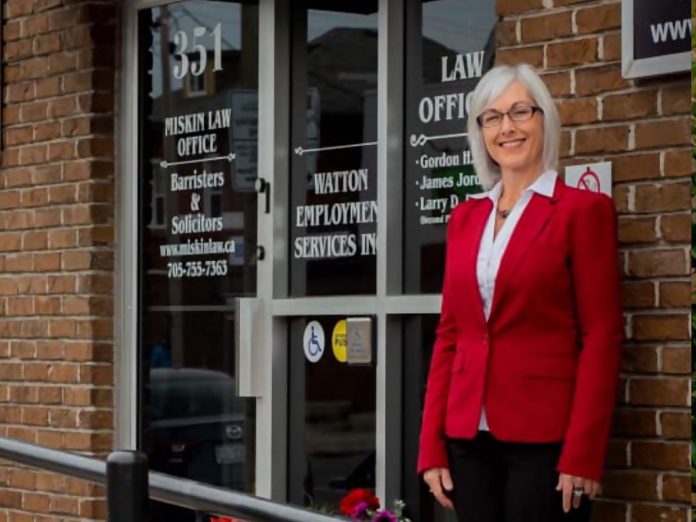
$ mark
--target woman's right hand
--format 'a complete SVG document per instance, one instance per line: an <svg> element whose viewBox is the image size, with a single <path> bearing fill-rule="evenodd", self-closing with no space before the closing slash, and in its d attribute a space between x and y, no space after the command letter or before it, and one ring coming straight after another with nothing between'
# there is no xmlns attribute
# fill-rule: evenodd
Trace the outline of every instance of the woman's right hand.
<svg viewBox="0 0 696 522"><path fill-rule="evenodd" d="M431 493L435 496L436 500L444 507L448 509L453 509L453 504L446 492L451 492L453 489L453 485L450 473L448 468L432 468L425 471L423 476L424 480L428 485Z"/></svg>

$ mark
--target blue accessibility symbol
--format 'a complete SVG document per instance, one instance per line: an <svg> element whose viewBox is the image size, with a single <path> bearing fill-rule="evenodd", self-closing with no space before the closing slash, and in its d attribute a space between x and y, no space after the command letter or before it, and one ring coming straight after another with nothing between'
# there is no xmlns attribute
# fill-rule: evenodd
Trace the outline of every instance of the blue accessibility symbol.
<svg viewBox="0 0 696 522"><path fill-rule="evenodd" d="M318 321L311 321L305 328L303 339L303 344L305 355L310 362L316 362L321 359L325 348L325 337L323 328Z"/></svg>

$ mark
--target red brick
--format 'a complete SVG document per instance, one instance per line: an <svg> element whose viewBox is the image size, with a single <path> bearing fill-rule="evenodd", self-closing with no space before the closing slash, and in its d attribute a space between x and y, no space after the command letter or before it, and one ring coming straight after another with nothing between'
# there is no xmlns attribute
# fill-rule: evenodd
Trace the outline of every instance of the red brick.
<svg viewBox="0 0 696 522"><path fill-rule="evenodd" d="M34 165L45 162L47 157L47 145L39 145L27 146L20 149L19 154L19 165Z"/></svg>
<svg viewBox="0 0 696 522"><path fill-rule="evenodd" d="M628 455L629 455L628 444L626 441L610 440L608 445L606 458L605 460L606 466L613 468L626 468L629 466Z"/></svg>
<svg viewBox="0 0 696 522"><path fill-rule="evenodd" d="M599 496L593 501L592 510L592 522L611 522L620 521L622 522L626 520L627 505L622 503L603 501Z"/></svg>
<svg viewBox="0 0 696 522"><path fill-rule="evenodd" d="M78 237L78 244L81 246L105 246L112 245L114 241L114 231L112 226L101 226L97 227L93 227L84 229L80 229Z"/></svg>
<svg viewBox="0 0 696 522"><path fill-rule="evenodd" d="M597 57L598 41L596 37L590 37L577 40L562 41L558 43L548 43L546 51L546 66L550 68L559 67L565 67L573 65L582 65L595 62Z"/></svg>
<svg viewBox="0 0 696 522"><path fill-rule="evenodd" d="M10 508L20 508L21 504L22 494L18 491L14 491L4 490L0 489L0 506Z"/></svg>
<svg viewBox="0 0 696 522"><path fill-rule="evenodd" d="M603 98L602 105L602 118L608 121L634 119L657 114L657 89L647 90L613 95L609 95Z"/></svg>
<svg viewBox="0 0 696 522"><path fill-rule="evenodd" d="M30 470L18 469L12 469L9 473L10 478L9 485L14 488L18 488L30 490L36 490L36 473Z"/></svg>
<svg viewBox="0 0 696 522"><path fill-rule="evenodd" d="M107 410L94 410L92 411L81 411L78 416L78 423L79 427L85 429L106 430L113 429L113 416L111 412Z"/></svg>
<svg viewBox="0 0 696 522"><path fill-rule="evenodd" d="M63 497L51 497L51 512L54 513L66 515L71 515L75 516L79 515L80 509L80 502L77 498Z"/></svg>
<svg viewBox="0 0 696 522"><path fill-rule="evenodd" d="M24 250L41 250L46 248L48 244L48 236L46 232L42 231L38 231L34 232L27 232L23 234L22 239L22 246Z"/></svg>
<svg viewBox="0 0 696 522"><path fill-rule="evenodd" d="M667 115L682 114L689 114L691 107L691 96L688 82L676 85L662 88L661 106L663 114Z"/></svg>
<svg viewBox="0 0 696 522"><path fill-rule="evenodd" d="M674 150L670 150L663 152L664 156L664 173L666 177L679 177L691 175L692 163L691 149Z"/></svg>
<svg viewBox="0 0 696 522"><path fill-rule="evenodd" d="M34 53L37 55L46 54L59 51L61 47L61 43L59 35L56 33L50 33L48 34L39 36L34 39L33 43L34 49Z"/></svg>
<svg viewBox="0 0 696 522"><path fill-rule="evenodd" d="M47 253L39 253L34 255L34 269L38 272L52 272L60 269L60 253L56 252L49 252Z"/></svg>
<svg viewBox="0 0 696 522"><path fill-rule="evenodd" d="M572 13L569 11L546 14L539 16L523 18L521 21L521 39L524 44L547 40L553 40L564 36L568 36L572 34Z"/></svg>
<svg viewBox="0 0 696 522"><path fill-rule="evenodd" d="M663 281L659 283L659 297L660 307L665 308L685 308L690 306L691 300L690 291L691 293L691 287L688 281Z"/></svg>
<svg viewBox="0 0 696 522"><path fill-rule="evenodd" d="M62 185L52 186L49 189L49 201L52 203L59 204L72 203L76 202L76 187L71 184L66 185Z"/></svg>
<svg viewBox="0 0 696 522"><path fill-rule="evenodd" d="M671 215L664 215L660 217L660 233L661 237L670 242L690 242L691 238L691 231L690 227L691 223L691 218L690 214L673 214Z"/></svg>
<svg viewBox="0 0 696 522"><path fill-rule="evenodd" d="M643 184L635 186L635 212L657 212L687 210L690 208L690 182L686 182L655 184Z"/></svg>
<svg viewBox="0 0 696 522"><path fill-rule="evenodd" d="M666 374L675 374L689 375L691 372L691 352L689 346L665 346L662 350L662 371Z"/></svg>
<svg viewBox="0 0 696 522"><path fill-rule="evenodd" d="M622 54L622 49L621 34L618 33L604 35L602 38L602 53L601 57L604 61L611 62L621 60Z"/></svg>
<svg viewBox="0 0 696 522"><path fill-rule="evenodd" d="M82 158L89 157L105 157L110 158L114 156L114 144L111 138L92 137L94 138L87 138L79 140L77 146L77 155Z"/></svg>
<svg viewBox="0 0 696 522"><path fill-rule="evenodd" d="M40 14L38 15L29 17L23 20L22 21L22 36L26 37L30 37L44 33L49 30L48 19L46 15Z"/></svg>
<svg viewBox="0 0 696 522"><path fill-rule="evenodd" d="M689 318L688 314L660 314L658 315L642 314L633 316L633 335L636 340L653 341L684 340L688 340L689 336Z"/></svg>
<svg viewBox="0 0 696 522"><path fill-rule="evenodd" d="M631 405L640 406L687 406L689 398L689 379L685 377L681 378L674 377L666 378L635 377L630 379L629 384L629 401Z"/></svg>
<svg viewBox="0 0 696 522"><path fill-rule="evenodd" d="M661 505L644 504L636 503L632 505L632 517L630 522L653 522L657 521L664 522L687 522L688 516L688 508L681 508Z"/></svg>
<svg viewBox="0 0 696 522"><path fill-rule="evenodd" d="M673 474L665 474L663 478L663 491L662 498L667 501L687 503L690 501L691 485L691 480L688 474L681 475Z"/></svg>
<svg viewBox="0 0 696 522"><path fill-rule="evenodd" d="M632 458L632 465L636 467L645 469L676 470L687 470L690 468L689 461L690 448L688 443L674 442L670 443L641 441L634 441L631 448Z"/></svg>
<svg viewBox="0 0 696 522"><path fill-rule="evenodd" d="M59 95L61 86L61 81L60 77L50 77L46 78L40 79L35 82L36 94L36 98L42 98L53 97Z"/></svg>
<svg viewBox="0 0 696 522"><path fill-rule="evenodd" d="M41 165L43 166L38 166L33 170L34 174L33 176L34 184L39 185L46 185L59 182L63 179L63 171L60 165ZM59 218L60 216L60 212L58 212Z"/></svg>
<svg viewBox="0 0 696 522"><path fill-rule="evenodd" d="M16 83L7 86L5 98L8 103L12 103L30 101L35 98L35 83L30 81L26 82ZM5 52L7 53L7 48Z"/></svg>
<svg viewBox="0 0 696 522"><path fill-rule="evenodd" d="M582 68L575 71L575 77L576 83L575 87L576 93L581 96L585 96L593 94L604 93L615 90L624 89L629 86L628 80L623 79L620 64L606 66Z"/></svg>
<svg viewBox="0 0 696 522"><path fill-rule="evenodd" d="M571 132L568 130L562 131L561 135L560 152L560 157L565 158L569 157L570 153L570 149L572 142Z"/></svg>
<svg viewBox="0 0 696 522"><path fill-rule="evenodd" d="M25 0L6 0L4 3L4 13L7 18L16 18L32 14L34 11L34 7L33 3Z"/></svg>
<svg viewBox="0 0 696 522"><path fill-rule="evenodd" d="M50 161L69 160L75 158L75 147L74 143L68 141L66 142L53 142L48 144L48 160Z"/></svg>
<svg viewBox="0 0 696 522"><path fill-rule="evenodd" d="M44 57L33 57L19 63L19 78L27 80L45 77L49 61Z"/></svg>
<svg viewBox="0 0 696 522"><path fill-rule="evenodd" d="M77 106L77 99L73 96L68 96L55 99L50 102L49 111L49 117L62 117L76 114L80 111Z"/></svg>
<svg viewBox="0 0 696 522"><path fill-rule="evenodd" d="M511 65L523 63L526 63L534 67L539 68L543 66L544 51L543 46L532 46L526 47L501 49L496 52L496 65L505 64Z"/></svg>
<svg viewBox="0 0 696 522"><path fill-rule="evenodd" d="M657 474L649 472L629 471L609 470L606 474L603 483L603 494L607 497L614 498L644 500L658 500L657 478Z"/></svg>
<svg viewBox="0 0 696 522"><path fill-rule="evenodd" d="M571 125L584 124L596 122L598 118L597 111L597 100L594 98L576 98L572 99L564 99L557 102L558 111L563 125Z"/></svg>
<svg viewBox="0 0 696 522"><path fill-rule="evenodd" d="M57 276L48 276L48 293L74 293L76 290L76 286L77 280L75 276L71 275L61 275Z"/></svg>
<svg viewBox="0 0 696 522"><path fill-rule="evenodd" d="M37 296L35 299L35 303L36 309L38 314L43 315L56 315L61 313L61 298L53 296Z"/></svg>
<svg viewBox="0 0 696 522"><path fill-rule="evenodd" d="M657 414L655 410L619 408L615 411L612 429L613 434L620 437L654 437L658 435Z"/></svg>
<svg viewBox="0 0 696 522"><path fill-rule="evenodd" d="M637 345L625 345L623 350L622 367L623 371L627 373L657 373L658 369L658 357L657 348L653 346Z"/></svg>
<svg viewBox="0 0 696 522"><path fill-rule="evenodd" d="M594 154L602 152L621 152L626 150L628 146L629 128L624 125L617 125L617 126L593 128L582 128L577 130L575 136L575 154Z"/></svg>
<svg viewBox="0 0 696 522"><path fill-rule="evenodd" d="M541 74L541 77L549 90L552 96L556 97L563 96L567 96L571 94L571 73L568 71L562 71L558 72L554 72Z"/></svg>
<svg viewBox="0 0 696 522"><path fill-rule="evenodd" d="M65 7L64 9L56 10L50 13L50 26L51 30L59 30L76 25L80 25L80 22L85 22L90 20L87 6L78 6Z"/></svg>
<svg viewBox="0 0 696 522"><path fill-rule="evenodd" d="M542 1L543 0L496 0L496 12L500 15L506 15L523 13L529 11L541 9L544 7Z"/></svg>
<svg viewBox="0 0 696 522"><path fill-rule="evenodd" d="M496 41L496 48L506 47L517 43L517 36L516 34L517 20L504 20L498 22L495 27Z"/></svg>
<svg viewBox="0 0 696 522"><path fill-rule="evenodd" d="M605 4L576 10L576 22L578 34L592 33L612 29L616 29L621 27L621 6L620 2L609 4Z"/></svg>
<svg viewBox="0 0 696 522"><path fill-rule="evenodd" d="M84 47L91 46L92 42L92 35L90 31L90 26L86 25L78 25L80 26L66 27L61 33L65 50L69 50Z"/></svg>
<svg viewBox="0 0 696 522"><path fill-rule="evenodd" d="M5 177L3 188L12 188L23 185L31 184L32 169L28 168L10 168L8 163L4 164L9 167L4 169ZM7 150L7 154L3 158L7 158L10 153L15 153L17 159L12 161L13 167L18 164L19 151L17 149ZM0 180L0 185L2 184L2 180Z"/></svg>
<svg viewBox="0 0 696 522"><path fill-rule="evenodd" d="M60 137L61 133L61 128L60 123L56 122L49 122L45 123L40 123L36 125L35 132L35 141L41 141L54 140ZM50 147L49 149L49 158L50 156Z"/></svg>
<svg viewBox="0 0 696 522"><path fill-rule="evenodd" d="M619 220L618 235L620 243L624 244L645 243L649 243L655 241L657 237L656 224L656 217L642 217L622 216Z"/></svg>
<svg viewBox="0 0 696 522"><path fill-rule="evenodd" d="M689 413L669 412L661 412L659 416L659 421L662 429L661 430L662 436L667 439L677 439L690 440L691 434L691 418Z"/></svg>
<svg viewBox="0 0 696 522"><path fill-rule="evenodd" d="M3 29L3 39L6 41L11 41L20 38L21 34L21 21L7 21Z"/></svg>
<svg viewBox="0 0 696 522"><path fill-rule="evenodd" d="M635 136L636 149L684 145L688 144L690 139L690 120L687 117L675 119L650 121L651 122L636 123Z"/></svg>

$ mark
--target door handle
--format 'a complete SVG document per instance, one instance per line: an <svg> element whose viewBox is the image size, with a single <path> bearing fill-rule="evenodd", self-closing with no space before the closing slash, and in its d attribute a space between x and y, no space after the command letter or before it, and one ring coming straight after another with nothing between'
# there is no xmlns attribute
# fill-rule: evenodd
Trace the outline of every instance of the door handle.
<svg viewBox="0 0 696 522"><path fill-rule="evenodd" d="M268 214L270 213L270 203L271 183L264 179L265 178L258 177L255 182L255 187L257 194L265 194L265 213Z"/></svg>
<svg viewBox="0 0 696 522"><path fill-rule="evenodd" d="M259 397L258 380L255 374L256 370L254 352L258 347L257 339L259 338L258 331L256 326L259 319L259 301L255 298L236 298L234 302L235 306L235 381L236 395L240 397Z"/></svg>

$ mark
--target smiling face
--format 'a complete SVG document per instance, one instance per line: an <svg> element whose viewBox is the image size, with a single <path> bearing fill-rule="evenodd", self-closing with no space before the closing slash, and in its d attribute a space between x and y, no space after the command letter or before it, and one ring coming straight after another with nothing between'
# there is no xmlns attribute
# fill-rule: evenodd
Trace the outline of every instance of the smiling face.
<svg viewBox="0 0 696 522"><path fill-rule="evenodd" d="M482 128L483 135L486 148L491 157L499 166L502 172L507 171L527 172L531 170L541 171L544 136L543 127L543 115L537 110L527 121L512 121L509 116L504 116L501 123L496 126ZM520 81L514 81L499 96L488 105L486 109L493 109L505 114L517 104L522 104L528 106L536 106L536 102L532 99L525 86Z"/></svg>

